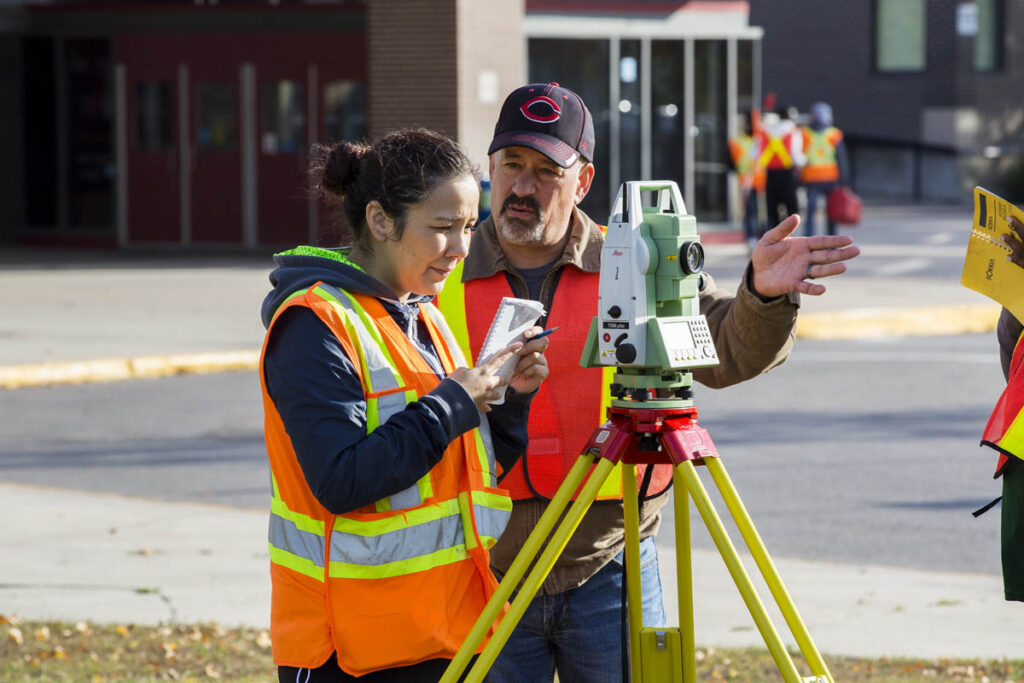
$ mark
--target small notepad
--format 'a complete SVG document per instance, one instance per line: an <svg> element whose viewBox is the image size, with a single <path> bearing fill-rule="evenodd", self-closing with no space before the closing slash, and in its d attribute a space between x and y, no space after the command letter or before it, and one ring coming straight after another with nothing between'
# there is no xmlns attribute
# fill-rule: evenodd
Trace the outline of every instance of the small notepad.
<svg viewBox="0 0 1024 683"><path fill-rule="evenodd" d="M974 213L961 282L965 286L994 300L1010 310L1017 319L1024 320L1024 269L1006 259L1011 250L1002 240L1002 235L1011 233L1008 217L1013 215L1024 224L1024 213L1010 202L980 187L974 187Z"/></svg>
<svg viewBox="0 0 1024 683"><path fill-rule="evenodd" d="M545 312L544 308L538 301L508 297L504 297L501 302L483 343L477 361L477 365L486 361L496 353L516 341L525 341L523 335ZM519 357L513 356L506 361L495 374L507 378L511 376ZM493 405L504 403L504 392L502 396L499 400L488 402Z"/></svg>

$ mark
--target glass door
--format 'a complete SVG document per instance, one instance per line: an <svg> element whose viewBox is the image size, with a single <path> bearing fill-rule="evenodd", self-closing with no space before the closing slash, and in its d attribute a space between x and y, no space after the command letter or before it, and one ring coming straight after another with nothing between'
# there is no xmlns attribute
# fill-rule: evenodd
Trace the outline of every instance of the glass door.
<svg viewBox="0 0 1024 683"><path fill-rule="evenodd" d="M242 244L242 211L239 100L237 80L198 80L194 82L194 124L192 134L192 208L193 212L192 241L197 243Z"/></svg>
<svg viewBox="0 0 1024 683"><path fill-rule="evenodd" d="M728 133L727 65L727 42L723 40L694 40L694 125L690 132L694 151L694 206L688 209L702 221L722 221L727 219L728 187L727 137Z"/></svg>
<svg viewBox="0 0 1024 683"><path fill-rule="evenodd" d="M296 78L265 81L260 84L259 103L260 118L258 164L258 180L259 244L290 245L306 241L309 209L306 169L308 163L307 142L307 95L305 83Z"/></svg>

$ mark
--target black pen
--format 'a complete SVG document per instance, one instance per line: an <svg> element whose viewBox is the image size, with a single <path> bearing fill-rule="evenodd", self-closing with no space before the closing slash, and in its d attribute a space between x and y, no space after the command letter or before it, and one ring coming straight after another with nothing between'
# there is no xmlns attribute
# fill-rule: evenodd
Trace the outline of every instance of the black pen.
<svg viewBox="0 0 1024 683"><path fill-rule="evenodd" d="M542 338L549 335L559 329L562 326L555 326L555 327L547 329L536 335L532 337L526 341L531 341Z"/></svg>

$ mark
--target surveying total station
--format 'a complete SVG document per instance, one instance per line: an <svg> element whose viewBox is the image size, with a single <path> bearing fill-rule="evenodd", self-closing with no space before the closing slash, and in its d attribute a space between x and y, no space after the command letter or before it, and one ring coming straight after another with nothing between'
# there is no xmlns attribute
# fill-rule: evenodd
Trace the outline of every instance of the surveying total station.
<svg viewBox="0 0 1024 683"><path fill-rule="evenodd" d="M670 181L633 181L622 184L616 199L603 245L598 307L580 362L583 367L615 367L607 421L594 432L445 673L441 683L456 683L489 632L490 638L464 680L481 682L615 465L621 464L625 533L629 673L632 683L693 683L696 679L689 504L691 497L786 683L833 683L833 679L786 590L705 429L698 426L692 391L692 369L717 365L718 359L706 320L700 313L698 292L704 256L694 216L687 214L677 185ZM679 627L643 625L639 548L639 503L636 467L641 464L673 467ZM812 673L802 678L773 625L694 466L706 466ZM504 615L505 604L522 580L520 590ZM654 205L643 206L644 193L653 193Z"/></svg>

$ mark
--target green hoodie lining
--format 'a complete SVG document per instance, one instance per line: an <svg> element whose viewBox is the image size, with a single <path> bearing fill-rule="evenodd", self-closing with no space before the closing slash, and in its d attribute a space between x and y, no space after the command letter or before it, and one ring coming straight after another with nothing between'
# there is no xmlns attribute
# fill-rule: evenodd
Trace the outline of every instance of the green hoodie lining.
<svg viewBox="0 0 1024 683"><path fill-rule="evenodd" d="M301 245L296 248L279 253L277 256L311 256L325 258L337 261L354 268L362 272L366 272L362 267L348 259L348 249L327 249L313 246Z"/></svg>

